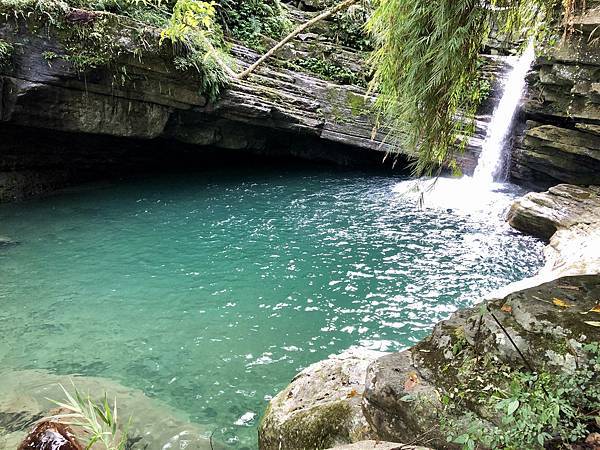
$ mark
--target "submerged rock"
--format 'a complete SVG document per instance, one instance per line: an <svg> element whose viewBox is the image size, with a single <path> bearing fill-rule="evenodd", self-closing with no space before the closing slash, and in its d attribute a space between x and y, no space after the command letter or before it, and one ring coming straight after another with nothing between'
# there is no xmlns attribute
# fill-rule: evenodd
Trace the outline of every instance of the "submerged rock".
<svg viewBox="0 0 600 450"><path fill-rule="evenodd" d="M16 449L26 436L28 431L35 422L54 413L56 405L47 399L63 401L65 396L60 387L61 384L72 393L71 380L83 395L89 394L93 401L100 402L106 393L109 399L116 398L118 403L118 413L121 425L125 426L131 416L128 434L127 448L132 450L141 449L186 448L197 450L223 450L225 446L216 441L210 442L209 436L213 430L190 422L186 415L158 400L149 398L141 391L129 388L110 380L98 377L68 376L61 376L38 370L0 372L0 449Z"/></svg>
<svg viewBox="0 0 600 450"><path fill-rule="evenodd" d="M385 353L363 349L353 348L343 353L312 365L302 371L294 378L289 386L272 399L259 427L259 448L264 449L299 449L328 448L336 445L356 442L374 437L372 430L362 414L361 405L366 371L368 364Z"/></svg>
<svg viewBox="0 0 600 450"><path fill-rule="evenodd" d="M5 247L13 246L18 244L18 242L11 239L11 238L4 236L0 236L0 248Z"/></svg>

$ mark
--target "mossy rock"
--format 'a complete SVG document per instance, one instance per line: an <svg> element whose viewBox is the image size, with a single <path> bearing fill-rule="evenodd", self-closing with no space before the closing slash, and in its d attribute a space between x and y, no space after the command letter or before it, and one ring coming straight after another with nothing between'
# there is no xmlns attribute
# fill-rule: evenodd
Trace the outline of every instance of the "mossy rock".
<svg viewBox="0 0 600 450"><path fill-rule="evenodd" d="M297 375L288 387L281 392L271 401L259 427L259 448L263 450L280 449L292 450L317 449L324 449L343 444L347 444L375 437L362 412L361 404L367 366L384 353L365 350L351 349L339 355L312 365Z"/></svg>

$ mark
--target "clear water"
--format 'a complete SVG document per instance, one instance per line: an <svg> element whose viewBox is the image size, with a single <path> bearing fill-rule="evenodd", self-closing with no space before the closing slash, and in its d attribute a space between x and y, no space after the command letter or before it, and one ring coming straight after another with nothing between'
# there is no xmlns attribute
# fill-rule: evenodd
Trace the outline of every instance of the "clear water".
<svg viewBox="0 0 600 450"><path fill-rule="evenodd" d="M403 179L355 172L315 169L246 171L230 168L198 174L143 179L74 190L39 200L0 207L0 234L20 241L19 245L0 248L0 371L42 369L59 374L78 374L106 377L141 390L188 414L191 420L217 430L214 438L233 447L256 447L256 424L270 397L284 387L299 369L356 344L389 351L404 348L424 337L435 323L460 307L472 304L482 293L534 273L542 265L541 243L511 231L503 220L504 209L517 193L507 186L483 217L439 206L419 211L412 197L400 194Z"/></svg>

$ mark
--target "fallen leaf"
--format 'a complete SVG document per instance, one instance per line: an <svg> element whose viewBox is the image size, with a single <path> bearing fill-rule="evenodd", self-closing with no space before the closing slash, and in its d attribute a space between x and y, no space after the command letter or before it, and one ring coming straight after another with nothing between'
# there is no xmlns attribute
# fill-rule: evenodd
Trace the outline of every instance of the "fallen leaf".
<svg viewBox="0 0 600 450"><path fill-rule="evenodd" d="M600 304L597 304L596 306L589 311L590 312L600 313Z"/></svg>
<svg viewBox="0 0 600 450"><path fill-rule="evenodd" d="M356 389L352 389L347 395L347 398L352 398L358 395L358 393Z"/></svg>
<svg viewBox="0 0 600 450"><path fill-rule="evenodd" d="M572 306L572 305L561 299L557 298L553 298L553 304L560 307L564 308L568 308Z"/></svg>
<svg viewBox="0 0 600 450"><path fill-rule="evenodd" d="M404 390L406 391L410 391L414 389L419 383L419 379L416 373L412 372L413 373L410 373L405 382L404 386Z"/></svg>
<svg viewBox="0 0 600 450"><path fill-rule="evenodd" d="M508 305L509 304L504 304L501 308L501 310L505 312L510 313L512 312L512 306Z"/></svg>
<svg viewBox="0 0 600 450"><path fill-rule="evenodd" d="M600 327L600 322L598 321L585 321L584 323L588 324L588 325L596 327Z"/></svg>

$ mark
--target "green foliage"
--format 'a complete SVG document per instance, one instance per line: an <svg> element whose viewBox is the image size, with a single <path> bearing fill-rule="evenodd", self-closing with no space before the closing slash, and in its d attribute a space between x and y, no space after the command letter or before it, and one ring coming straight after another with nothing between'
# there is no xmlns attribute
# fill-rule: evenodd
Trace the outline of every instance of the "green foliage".
<svg viewBox="0 0 600 450"><path fill-rule="evenodd" d="M175 43L184 43L191 40L206 40L214 29L214 19L216 15L215 2L211 2L191 0L177 0L170 18L167 25L161 32L161 40L168 39Z"/></svg>
<svg viewBox="0 0 600 450"><path fill-rule="evenodd" d="M334 39L342 45L361 51L369 51L373 49L373 43L371 38L365 29L365 24L372 11L365 5L358 4L352 6L346 11L341 12L333 16L331 30Z"/></svg>
<svg viewBox="0 0 600 450"><path fill-rule="evenodd" d="M521 32L524 25L530 30L535 30L537 19L553 9L554 0L523 0L516 2L493 1L489 3L470 0L415 1L411 0L377 0L375 4L376 8L368 23L375 47L371 60L375 73L371 88L380 94L376 106L385 120L397 133L390 138L417 158L414 168L416 174L431 173L433 169L442 165L452 165L454 151L467 145L464 136L470 136L474 129L473 117L482 95L473 92L478 76L478 55L489 33L492 22L496 20L499 29L505 32ZM502 7L498 13L496 6Z"/></svg>
<svg viewBox="0 0 600 450"><path fill-rule="evenodd" d="M128 78L125 66L119 64L119 57L125 54L132 54L140 59L144 49L155 48L166 40L171 42L175 68L182 70L193 69L199 73L201 93L211 99L216 98L226 79L222 66L217 60L226 60L220 49L222 42L220 27L216 20L216 3L190 0L179 0L173 4L138 0L70 0L66 2L46 0L0 0L0 14L6 18L15 17L26 18L34 28L48 24L52 25L55 32L59 37L64 49L60 54L49 52L43 55L50 65L53 59L60 58L71 63L73 67L83 74L90 70L102 67L112 67L115 80L124 84ZM79 7L77 20L68 19L72 11L69 7ZM160 42L156 42L154 30L157 26L162 29ZM120 15L105 14L106 10ZM132 46L123 44L134 41ZM125 19L122 14L135 20Z"/></svg>
<svg viewBox="0 0 600 450"><path fill-rule="evenodd" d="M175 49L180 48L181 55L175 57L175 67L181 70L195 69L201 76L201 92L212 100L216 99L221 89L228 79L223 67L226 57L212 42L221 43L220 27L215 23L216 13L216 2L211 2L191 0L177 0L167 26L161 31L161 43L166 39L170 40Z"/></svg>
<svg viewBox="0 0 600 450"><path fill-rule="evenodd" d="M484 422L472 413L468 413L469 423L451 421L445 424L446 430L462 430L449 433L448 441L460 445L466 450L473 450L479 446L511 450L543 448L552 439L558 439L565 444L581 441L600 424L600 344L596 342L586 345L583 349L590 357L589 362L581 366L573 373L556 374L545 372L538 374L515 372L511 373L508 385L502 388L496 386L482 401L492 413L491 424Z"/></svg>
<svg viewBox="0 0 600 450"><path fill-rule="evenodd" d="M10 63L10 59L15 48L9 43L1 39L0 40L0 69L8 67Z"/></svg>
<svg viewBox="0 0 600 450"><path fill-rule="evenodd" d="M293 70L303 69L324 79L332 81L341 84L347 84L364 85L365 81L357 74L348 69L339 66L333 63L324 57L319 58L311 57L306 57L284 62L284 66Z"/></svg>
<svg viewBox="0 0 600 450"><path fill-rule="evenodd" d="M214 56L208 51L194 51L186 56L176 57L174 61L176 68L183 71L191 69L195 69L200 75L200 91L212 101L216 100L223 86L227 83L228 79L224 72L217 62Z"/></svg>
<svg viewBox="0 0 600 450"><path fill-rule="evenodd" d="M60 384L66 398L64 402L49 400L68 412L46 418L50 420L68 420L62 423L73 426L80 427L87 432L89 436L86 448L90 448L94 445L101 445L107 450L125 450L127 442L127 432L131 419L123 430L119 428L119 420L116 397L112 409L105 394L103 402L98 404L92 401L89 395L84 398L75 387L75 396L73 396Z"/></svg>
<svg viewBox="0 0 600 450"><path fill-rule="evenodd" d="M241 41L247 45L255 49L264 50L264 45L260 37L263 36L278 40L284 36L291 28L291 23L286 17L285 12L281 5L279 0L220 0L220 4L219 13L222 25L228 31L232 37Z"/></svg>

